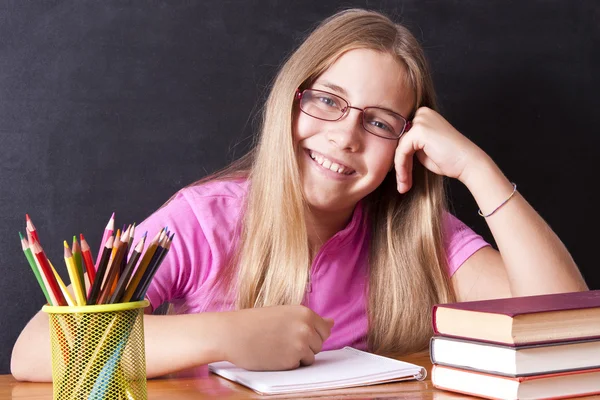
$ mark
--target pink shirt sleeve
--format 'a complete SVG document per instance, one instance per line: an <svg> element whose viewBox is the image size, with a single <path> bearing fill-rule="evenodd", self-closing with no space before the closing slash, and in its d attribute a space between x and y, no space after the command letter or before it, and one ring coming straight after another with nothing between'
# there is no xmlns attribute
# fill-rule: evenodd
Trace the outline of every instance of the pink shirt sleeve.
<svg viewBox="0 0 600 400"><path fill-rule="evenodd" d="M450 213L446 213L445 226L445 245L449 271L451 277L467 259L477 251L483 247L490 245L479 235Z"/></svg>
<svg viewBox="0 0 600 400"><path fill-rule="evenodd" d="M150 300L152 311L165 302L183 298L190 290L189 285L203 282L211 261L211 252L194 210L186 198L184 191L180 191L169 203L152 214L136 228L136 242L147 230L146 249L150 242L161 229L166 226L169 231L175 233L170 249L157 271L150 285L146 296Z"/></svg>

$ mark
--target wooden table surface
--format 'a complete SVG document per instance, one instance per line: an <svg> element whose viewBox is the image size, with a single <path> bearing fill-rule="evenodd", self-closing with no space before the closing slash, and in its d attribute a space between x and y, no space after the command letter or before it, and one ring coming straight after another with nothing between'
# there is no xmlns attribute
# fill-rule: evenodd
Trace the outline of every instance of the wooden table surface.
<svg viewBox="0 0 600 400"><path fill-rule="evenodd" d="M423 381L410 381L361 387L348 389L342 389L282 396L277 395L261 396L247 388L212 374L207 373L206 368L185 371L177 375L158 379L151 379L147 381L148 399L152 400L167 399L171 400L204 399L224 399L228 400L247 399L313 398L344 399L432 399L439 400L469 398L476 398L445 391L435 389L430 381L431 363L428 353L422 353L398 358L401 360L426 367L429 376ZM10 375L0 375L0 400L8 399L31 400L52 399L52 383L42 383L18 382ZM600 396L579 397L579 399L600 399Z"/></svg>

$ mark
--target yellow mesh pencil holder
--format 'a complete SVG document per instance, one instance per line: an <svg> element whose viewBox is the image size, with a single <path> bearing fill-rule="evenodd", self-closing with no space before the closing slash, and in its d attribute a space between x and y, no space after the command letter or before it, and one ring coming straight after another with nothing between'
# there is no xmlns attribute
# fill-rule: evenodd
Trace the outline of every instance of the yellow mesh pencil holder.
<svg viewBox="0 0 600 400"><path fill-rule="evenodd" d="M135 302L102 305L80 306L45 306L41 309L49 314L53 387L53 399L61 400L84 399L110 400L115 399L138 400L147 399L145 351L143 321L143 309L149 305L147 300Z"/></svg>

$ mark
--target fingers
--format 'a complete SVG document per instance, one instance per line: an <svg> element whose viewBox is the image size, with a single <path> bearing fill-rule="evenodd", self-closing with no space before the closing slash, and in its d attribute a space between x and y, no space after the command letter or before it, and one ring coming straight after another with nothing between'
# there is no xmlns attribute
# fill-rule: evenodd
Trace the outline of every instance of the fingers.
<svg viewBox="0 0 600 400"><path fill-rule="evenodd" d="M320 337L322 342L323 342L330 336L332 327L333 327L334 323L333 319L327 318L318 317L315 322L314 326L316 331Z"/></svg>
<svg viewBox="0 0 600 400"><path fill-rule="evenodd" d="M412 184L413 162L413 156L416 151L412 143L412 135L407 132L400 141L396 151L394 162L396 173L397 189L399 193L406 193L411 188Z"/></svg>
<svg viewBox="0 0 600 400"><path fill-rule="evenodd" d="M300 366L307 366L313 364L315 360L315 354L311 349L307 349L307 350L300 360Z"/></svg>

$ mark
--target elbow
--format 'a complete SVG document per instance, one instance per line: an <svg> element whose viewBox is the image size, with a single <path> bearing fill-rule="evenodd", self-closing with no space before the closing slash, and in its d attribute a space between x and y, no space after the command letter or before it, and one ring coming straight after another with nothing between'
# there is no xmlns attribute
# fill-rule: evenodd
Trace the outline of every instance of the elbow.
<svg viewBox="0 0 600 400"><path fill-rule="evenodd" d="M11 357L10 371L13 377L18 381L41 382L51 382L52 380L51 373L45 373L44 369L39 369L35 367L31 364L24 362L13 355L12 359Z"/></svg>
<svg viewBox="0 0 600 400"><path fill-rule="evenodd" d="M16 380L21 381L30 381L30 375L28 370L32 368L28 368L23 361L18 355L18 349L15 347L12 354L10 365L10 371L12 375Z"/></svg>
<svg viewBox="0 0 600 400"><path fill-rule="evenodd" d="M22 344L17 341L12 352L10 364L10 371L13 377L18 381L41 382L52 382L52 377L50 365L45 360L35 359L31 359L31 354L22 348Z"/></svg>

